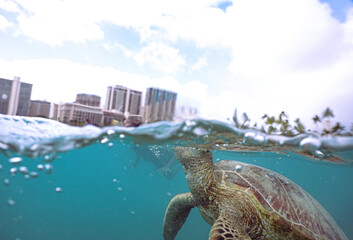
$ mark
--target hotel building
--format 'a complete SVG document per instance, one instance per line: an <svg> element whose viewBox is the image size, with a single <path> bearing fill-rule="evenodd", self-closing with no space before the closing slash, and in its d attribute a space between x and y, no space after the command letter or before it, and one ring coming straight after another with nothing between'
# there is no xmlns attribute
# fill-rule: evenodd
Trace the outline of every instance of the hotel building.
<svg viewBox="0 0 353 240"><path fill-rule="evenodd" d="M23 116L27 116L29 108L32 89L32 84L25 83L21 82L19 77L14 77L14 80L11 80L0 78L0 114L16 115Z"/></svg>
<svg viewBox="0 0 353 240"><path fill-rule="evenodd" d="M148 88L146 94L145 103L144 118L144 122L148 123L160 121L172 121L174 115L176 102L177 94L173 92L157 88Z"/></svg>
<svg viewBox="0 0 353 240"><path fill-rule="evenodd" d="M43 117L48 118L50 117L51 103L46 101L34 100L33 99L30 103L29 111L28 116L35 117Z"/></svg>
<svg viewBox="0 0 353 240"><path fill-rule="evenodd" d="M101 126L103 118L103 110L99 107L100 103L100 97L95 95L83 94L78 94L76 98L76 103L60 103L58 107L58 120L65 123L72 125L84 125L88 123L97 126Z"/></svg>
<svg viewBox="0 0 353 240"><path fill-rule="evenodd" d="M142 92L130 89L119 85L114 86L107 86L107 94L105 106L104 111L104 125L111 125L113 121L123 122L125 118L128 118L135 123L142 123L141 104L142 96Z"/></svg>

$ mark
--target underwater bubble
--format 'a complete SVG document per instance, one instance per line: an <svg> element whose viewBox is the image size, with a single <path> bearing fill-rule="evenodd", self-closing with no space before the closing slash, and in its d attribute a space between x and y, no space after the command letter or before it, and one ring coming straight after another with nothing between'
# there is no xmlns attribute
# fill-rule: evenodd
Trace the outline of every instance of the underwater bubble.
<svg viewBox="0 0 353 240"><path fill-rule="evenodd" d="M2 165L0 163L0 170L2 170Z"/></svg>
<svg viewBox="0 0 353 240"><path fill-rule="evenodd" d="M28 174L29 172L28 168L26 166L23 166L19 167L19 172L23 174Z"/></svg>
<svg viewBox="0 0 353 240"><path fill-rule="evenodd" d="M29 174L25 174L24 177L27 181L30 177L30 175Z"/></svg>
<svg viewBox="0 0 353 240"><path fill-rule="evenodd" d="M125 171L128 169L125 165L123 168L124 172Z"/></svg>
<svg viewBox="0 0 353 240"><path fill-rule="evenodd" d="M115 183L117 183L118 180L114 178L113 181Z"/></svg>
<svg viewBox="0 0 353 240"><path fill-rule="evenodd" d="M217 157L216 162L219 162L220 160L220 158L218 158Z"/></svg>
<svg viewBox="0 0 353 240"><path fill-rule="evenodd" d="M136 213L136 212L132 210L130 211L131 215L135 215Z"/></svg>
<svg viewBox="0 0 353 240"><path fill-rule="evenodd" d="M116 189L120 192L122 192L123 189L120 187L119 187Z"/></svg>
<svg viewBox="0 0 353 240"><path fill-rule="evenodd" d="M7 201L8 205L11 206L15 205L15 201L14 200L9 198Z"/></svg>
<svg viewBox="0 0 353 240"><path fill-rule="evenodd" d="M38 164L37 167L38 170L41 171L44 169L44 165L42 164Z"/></svg>
<svg viewBox="0 0 353 240"><path fill-rule="evenodd" d="M44 165L45 171L46 174L51 174L53 171L53 166L50 164L46 164Z"/></svg>
<svg viewBox="0 0 353 240"><path fill-rule="evenodd" d="M108 135L112 135L116 132L114 130L110 129L108 129L107 132Z"/></svg>
<svg viewBox="0 0 353 240"><path fill-rule="evenodd" d="M48 163L54 161L56 157L56 153L50 153L52 154L48 154L44 156L44 162Z"/></svg>
<svg viewBox="0 0 353 240"><path fill-rule="evenodd" d="M34 172L31 172L29 173L30 177L35 178L36 178L40 175L38 173L33 171Z"/></svg>
<svg viewBox="0 0 353 240"><path fill-rule="evenodd" d="M2 100L7 100L8 99L8 95L4 93L1 95Z"/></svg>
<svg viewBox="0 0 353 240"><path fill-rule="evenodd" d="M20 164L18 163L22 162L23 159L20 157L12 157L14 158L10 158L9 161L10 163L15 165L16 164Z"/></svg>
<svg viewBox="0 0 353 240"><path fill-rule="evenodd" d="M126 202L128 200L126 199L128 198L124 197L121 199Z"/></svg>
<svg viewBox="0 0 353 240"><path fill-rule="evenodd" d="M7 186L10 184L10 180L6 178L4 180L4 185Z"/></svg>
<svg viewBox="0 0 353 240"><path fill-rule="evenodd" d="M106 136L105 138L103 138L100 142L103 144L107 143L109 140Z"/></svg>
<svg viewBox="0 0 353 240"><path fill-rule="evenodd" d="M124 134L120 134L119 136L121 139L125 138L125 135Z"/></svg>
<svg viewBox="0 0 353 240"><path fill-rule="evenodd" d="M235 169L238 173L239 172L242 170L242 166L239 164L238 163L235 167Z"/></svg>
<svg viewBox="0 0 353 240"><path fill-rule="evenodd" d="M57 193L61 193L62 192L62 188L60 187L56 187L55 190Z"/></svg>
<svg viewBox="0 0 353 240"><path fill-rule="evenodd" d="M33 144L30 148L31 151L34 151L38 149L39 148L39 144Z"/></svg>
<svg viewBox="0 0 353 240"><path fill-rule="evenodd" d="M167 192L166 194L169 198L170 196L171 198L172 194L171 192Z"/></svg>
<svg viewBox="0 0 353 240"><path fill-rule="evenodd" d="M14 167L9 170L11 175L14 176L18 171L19 170L15 167Z"/></svg>
<svg viewBox="0 0 353 240"><path fill-rule="evenodd" d="M114 144L111 142L107 145L110 147L113 147Z"/></svg>

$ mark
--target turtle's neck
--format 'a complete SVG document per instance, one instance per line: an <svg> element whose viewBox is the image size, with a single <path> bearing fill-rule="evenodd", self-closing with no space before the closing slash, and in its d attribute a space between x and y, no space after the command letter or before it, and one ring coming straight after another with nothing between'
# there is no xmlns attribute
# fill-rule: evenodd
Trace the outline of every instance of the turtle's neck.
<svg viewBox="0 0 353 240"><path fill-rule="evenodd" d="M191 192L199 203L202 204L208 201L208 193L210 189L215 183L215 178L213 170L213 159L211 150L202 149L187 147L183 148L179 147L175 149L175 153L178 159L184 167L185 175Z"/></svg>

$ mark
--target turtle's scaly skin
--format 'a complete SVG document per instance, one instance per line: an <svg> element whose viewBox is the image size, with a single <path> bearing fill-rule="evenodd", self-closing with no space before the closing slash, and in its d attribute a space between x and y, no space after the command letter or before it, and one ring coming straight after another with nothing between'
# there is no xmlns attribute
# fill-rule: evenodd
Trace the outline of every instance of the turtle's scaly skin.
<svg viewBox="0 0 353 240"><path fill-rule="evenodd" d="M181 195L176 196L171 202L166 214L163 234L165 240L172 240L180 229L192 207L197 206L206 222L213 226L210 233L210 240L253 239L285 239L348 240L342 231L329 214L314 198L293 182L287 178L270 170L256 166L235 161L224 160L213 165L211 151L203 149L176 147L175 153L184 168L186 177L191 193L185 195L187 199Z"/></svg>

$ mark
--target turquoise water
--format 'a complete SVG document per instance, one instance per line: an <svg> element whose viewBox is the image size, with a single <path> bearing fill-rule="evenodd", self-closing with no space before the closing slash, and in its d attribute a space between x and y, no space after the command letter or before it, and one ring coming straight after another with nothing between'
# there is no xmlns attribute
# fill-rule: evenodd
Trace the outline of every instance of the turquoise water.
<svg viewBox="0 0 353 240"><path fill-rule="evenodd" d="M126 239L130 240L145 239L157 240L162 238L162 228L165 209L174 195L189 191L181 166L175 166L175 175L170 179L160 174L151 162L142 160L135 166L137 155L136 146L152 144L170 148L174 145L204 144L204 141L221 132L237 133L240 139L250 134L235 129L224 123L201 120L179 124L161 123L135 129L112 128L100 129L92 127L80 128L73 128L47 120L0 116L0 240L51 240L104 239L108 240ZM289 178L305 189L327 209L349 238L353 240L353 204L353 162L352 141L350 137L330 139L318 139L322 142L318 146L316 140L307 145L303 144L303 139L308 139L309 135L299 139L279 139L287 151L282 151L270 146L263 151L262 147L235 151L230 151L226 148L235 138L223 137L224 147L208 143L208 147L213 146L214 160L233 159L269 168ZM181 240L208 239L208 234L211 227L202 219L197 209L193 209L185 224L176 239ZM292 152L298 146L315 152L336 149L345 151L335 152L344 162L334 163L329 159L309 160L308 156ZM268 141L260 141L262 145L271 142L269 136L264 136ZM40 164L49 164L42 170L37 169ZM17 167L18 172L12 175L10 170ZM18 157L19 163L10 163L17 161L12 157ZM28 171L20 166L27 166Z"/></svg>

